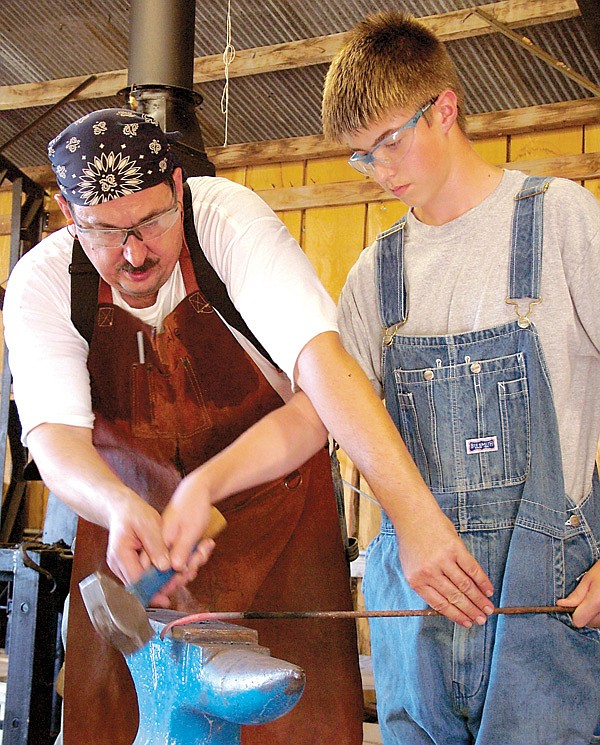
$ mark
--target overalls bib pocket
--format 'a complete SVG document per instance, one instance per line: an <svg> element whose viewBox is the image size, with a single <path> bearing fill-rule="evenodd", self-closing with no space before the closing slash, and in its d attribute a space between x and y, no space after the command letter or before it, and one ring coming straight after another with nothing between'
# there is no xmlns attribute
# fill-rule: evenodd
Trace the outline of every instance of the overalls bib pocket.
<svg viewBox="0 0 600 745"><path fill-rule="evenodd" d="M394 373L396 400L391 404L397 408L397 421L404 440L430 489L435 493L462 492L516 485L524 482L529 471L531 450L529 396L524 355L519 352L507 356L485 359L465 357L459 364L444 365L439 358L435 366L410 370L395 368Z"/></svg>

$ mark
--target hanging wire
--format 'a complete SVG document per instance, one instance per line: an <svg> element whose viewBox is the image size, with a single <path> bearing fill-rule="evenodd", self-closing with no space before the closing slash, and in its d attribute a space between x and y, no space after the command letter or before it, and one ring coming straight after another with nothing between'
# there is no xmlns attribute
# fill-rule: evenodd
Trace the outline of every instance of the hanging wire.
<svg viewBox="0 0 600 745"><path fill-rule="evenodd" d="M224 138L224 146L228 145L228 128L229 106L229 66L235 57L236 51L231 42L232 38L231 7L231 0L228 0L227 7L226 42L223 58L225 73L225 82L221 100L221 112L225 115Z"/></svg>
<svg viewBox="0 0 600 745"><path fill-rule="evenodd" d="M360 496L365 498L380 507L379 503L376 499L366 492L358 488L348 481L342 478L342 483Z"/></svg>

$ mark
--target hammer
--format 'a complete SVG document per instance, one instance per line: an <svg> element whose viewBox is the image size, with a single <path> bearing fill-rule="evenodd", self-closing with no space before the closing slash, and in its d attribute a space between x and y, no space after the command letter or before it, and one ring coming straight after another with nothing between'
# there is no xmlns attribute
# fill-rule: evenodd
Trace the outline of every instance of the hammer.
<svg viewBox="0 0 600 745"><path fill-rule="evenodd" d="M79 584L82 599L95 630L109 643L126 656L131 655L151 640L154 635L154 631L147 617L146 610L153 596L175 575L175 570L171 568L163 572L152 565L135 583L125 586L106 575L97 571L82 580ZM204 538L213 538L225 528L226 522L221 513L213 506L209 524L204 534Z"/></svg>

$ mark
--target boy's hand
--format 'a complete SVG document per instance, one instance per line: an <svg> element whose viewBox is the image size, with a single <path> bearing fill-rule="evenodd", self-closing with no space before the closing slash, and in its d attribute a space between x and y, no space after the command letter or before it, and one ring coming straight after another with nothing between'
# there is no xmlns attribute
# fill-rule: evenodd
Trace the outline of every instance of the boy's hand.
<svg viewBox="0 0 600 745"><path fill-rule="evenodd" d="M492 584L479 564L467 550L451 523L442 512L426 520L423 514L409 526L403 524L398 531L400 561L408 583L431 607L467 629L475 622L482 625L494 609L489 599L493 592Z"/></svg>
<svg viewBox="0 0 600 745"><path fill-rule="evenodd" d="M576 609L572 615L572 621L575 626L580 628L586 626L596 628L600 628L600 562L596 562L583 576L576 588L565 598L557 601L558 605L569 607L570 606L576 606Z"/></svg>

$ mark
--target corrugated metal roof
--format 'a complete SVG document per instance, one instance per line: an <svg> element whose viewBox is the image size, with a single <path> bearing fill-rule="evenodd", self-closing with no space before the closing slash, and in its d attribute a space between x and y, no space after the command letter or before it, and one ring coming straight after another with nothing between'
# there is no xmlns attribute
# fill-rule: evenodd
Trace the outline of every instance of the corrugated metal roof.
<svg viewBox="0 0 600 745"><path fill-rule="evenodd" d="M18 0L2 0L0 7L0 86L46 81L127 68L129 2L118 0L67 2L60 0L37 0L29 4ZM589 97L591 92L527 52L500 33L446 42L468 90L467 113L480 113ZM231 1L232 43L238 51L343 32L365 15L382 9L399 8L420 17L480 6L478 0L414 0L400 3L383 0L338 0L334 5L318 0L262 0L258 2ZM311 66L230 79L228 140L230 144L320 134L320 95L327 64ZM596 83L600 82L600 53L593 46L588 27L580 16L517 30L541 48ZM121 99L116 97L68 103L2 153L21 169L46 163L45 148L47 141L72 119L96 108L123 104ZM222 54L226 43L227 0L196 0L195 57ZM223 145L225 119L220 109L224 83L221 79L197 87L204 100L199 115L206 147ZM42 106L0 111L0 144L7 141L48 109Z"/></svg>

